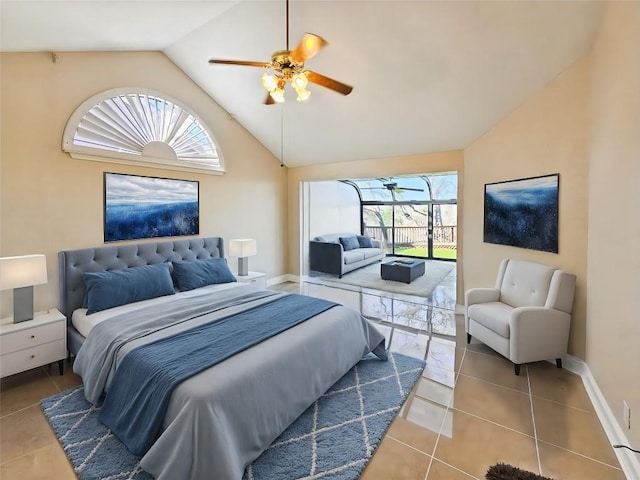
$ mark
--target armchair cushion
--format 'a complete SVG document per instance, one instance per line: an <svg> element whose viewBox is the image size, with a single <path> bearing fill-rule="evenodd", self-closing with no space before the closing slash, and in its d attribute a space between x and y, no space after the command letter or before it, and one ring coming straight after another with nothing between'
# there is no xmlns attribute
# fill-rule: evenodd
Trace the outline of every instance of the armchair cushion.
<svg viewBox="0 0 640 480"><path fill-rule="evenodd" d="M478 304L469 306L468 315L475 321L505 338L509 338L510 334L510 319L514 308L506 304L499 302L492 302L488 303Z"/></svg>
<svg viewBox="0 0 640 480"><path fill-rule="evenodd" d="M544 306L547 297L552 276L555 269L551 267L531 262L518 262L510 261L507 265L504 271L504 275L500 287L500 301L513 307L528 306Z"/></svg>

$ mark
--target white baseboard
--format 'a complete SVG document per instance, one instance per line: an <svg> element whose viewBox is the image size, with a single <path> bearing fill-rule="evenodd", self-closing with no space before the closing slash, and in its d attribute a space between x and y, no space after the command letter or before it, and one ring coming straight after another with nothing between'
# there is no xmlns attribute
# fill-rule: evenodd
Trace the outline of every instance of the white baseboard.
<svg viewBox="0 0 640 480"><path fill-rule="evenodd" d="M269 287L275 285L286 282L292 282L299 283L299 277L295 275L290 274L287 274L279 276L276 277L268 278L267 282L267 286Z"/></svg>
<svg viewBox="0 0 640 480"><path fill-rule="evenodd" d="M629 442L623 430L616 419L604 396L598 386L587 364L578 358L568 355L563 361L563 366L568 370L581 376L585 388L608 438L612 445L618 444L629 445ZM623 471L629 480L640 479L640 462L636 454L626 449L619 448L614 450Z"/></svg>

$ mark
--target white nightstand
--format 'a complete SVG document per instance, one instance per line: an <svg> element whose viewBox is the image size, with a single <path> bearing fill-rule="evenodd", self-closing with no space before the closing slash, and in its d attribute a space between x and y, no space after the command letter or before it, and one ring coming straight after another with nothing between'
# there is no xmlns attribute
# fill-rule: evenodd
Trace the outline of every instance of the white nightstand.
<svg viewBox="0 0 640 480"><path fill-rule="evenodd" d="M66 338L66 317L56 309L52 308L47 312L36 312L32 320L14 323L11 317L0 320L0 377L8 376L57 361L61 376L64 368L63 361L67 355Z"/></svg>
<svg viewBox="0 0 640 480"><path fill-rule="evenodd" d="M259 272L251 272L250 270L246 276L242 276L235 274L237 281L241 283L248 283L252 284L257 287L262 289L266 289L266 274Z"/></svg>

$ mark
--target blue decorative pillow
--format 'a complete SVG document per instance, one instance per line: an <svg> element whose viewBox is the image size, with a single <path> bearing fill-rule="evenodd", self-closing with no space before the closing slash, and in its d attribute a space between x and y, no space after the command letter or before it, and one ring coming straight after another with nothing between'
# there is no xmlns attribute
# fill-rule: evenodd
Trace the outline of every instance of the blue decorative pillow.
<svg viewBox="0 0 640 480"><path fill-rule="evenodd" d="M206 260L173 262L173 276L180 291L187 291L209 285L225 283L236 282L236 278L229 269L225 258L211 258Z"/></svg>
<svg viewBox="0 0 640 480"><path fill-rule="evenodd" d="M175 293L171 276L169 271L170 267L168 263L157 264L103 272L84 273L83 277L85 285L84 307L88 309L87 315L110 308L131 303L167 295L171 295Z"/></svg>
<svg viewBox="0 0 640 480"><path fill-rule="evenodd" d="M360 248L360 245L356 236L352 236L348 237L339 237L339 240L343 247L344 251L352 250L355 249Z"/></svg>
<svg viewBox="0 0 640 480"><path fill-rule="evenodd" d="M359 245L360 248L373 248L373 245L371 237L358 235L357 238Z"/></svg>

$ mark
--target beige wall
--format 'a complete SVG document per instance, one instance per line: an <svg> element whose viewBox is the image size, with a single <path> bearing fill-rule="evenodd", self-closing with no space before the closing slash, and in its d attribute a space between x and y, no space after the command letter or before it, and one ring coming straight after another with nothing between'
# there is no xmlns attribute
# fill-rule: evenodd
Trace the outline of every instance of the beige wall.
<svg viewBox="0 0 640 480"><path fill-rule="evenodd" d="M301 240L300 203L300 190L301 182L319 180L330 180L425 173L447 172L454 171L458 172L458 223L459 233L457 270L458 278L462 280L462 270L463 260L462 229L464 205L463 184L464 170L463 151L449 151L436 153L358 161L289 168L288 173L289 207L288 205L289 271L297 275L300 271L300 244ZM458 303L463 303L463 281L458 281Z"/></svg>
<svg viewBox="0 0 640 480"><path fill-rule="evenodd" d="M612 411L622 426L623 399L631 406L632 430L623 429L632 447L640 448L640 299L640 50L640 2L616 2L607 4L593 50L592 61L592 74L589 157L590 164L589 201L587 329L586 361Z"/></svg>
<svg viewBox="0 0 640 480"><path fill-rule="evenodd" d="M89 53L60 53L57 63L52 62L50 53L2 53L1 58L1 167L0 256L36 253L47 254L49 284L34 288L35 309L42 309L58 305L58 270L57 251L103 245L103 171L196 180L200 181L200 236L224 236L226 245L231 237L257 238L258 255L250 260L251 269L266 272L270 277L286 273L286 169L279 166L278 160L237 123L229 119L224 111L165 56L157 52L93 52ZM191 109L210 126L224 156L227 174L218 176L96 162L73 159L61 150L63 130L71 114L87 98L102 91L123 86L143 87L162 92L180 101ZM10 292L2 292L2 316L11 315Z"/></svg>
<svg viewBox="0 0 640 480"><path fill-rule="evenodd" d="M589 79L589 62L584 59L565 71L465 150L465 158L464 267L465 288L494 285L499 262L503 258L516 258L540 262L561 268L577 275L577 285L568 352L581 358L585 357L586 331L587 252L587 211L588 165L586 152L587 106ZM560 173L559 204L559 253L556 254L487 243L483 243L483 206L484 184L493 182L549 174Z"/></svg>

